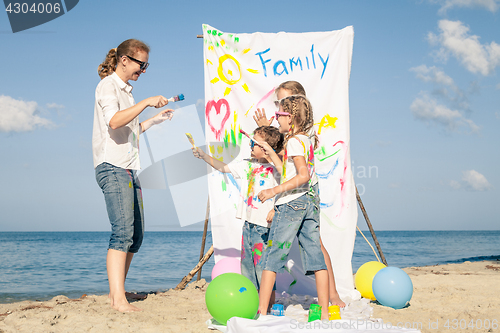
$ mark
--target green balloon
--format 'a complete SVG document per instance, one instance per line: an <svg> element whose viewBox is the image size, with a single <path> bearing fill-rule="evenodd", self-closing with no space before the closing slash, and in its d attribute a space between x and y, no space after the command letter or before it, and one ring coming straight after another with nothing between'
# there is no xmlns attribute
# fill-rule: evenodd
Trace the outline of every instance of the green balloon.
<svg viewBox="0 0 500 333"><path fill-rule="evenodd" d="M254 318L258 311L259 299L258 293L256 288L250 280L241 274L233 273L225 273L216 277L209 285L205 294L205 299L207 308L212 317L220 323L226 325L228 320L233 317L238 317L250 319Z"/></svg>

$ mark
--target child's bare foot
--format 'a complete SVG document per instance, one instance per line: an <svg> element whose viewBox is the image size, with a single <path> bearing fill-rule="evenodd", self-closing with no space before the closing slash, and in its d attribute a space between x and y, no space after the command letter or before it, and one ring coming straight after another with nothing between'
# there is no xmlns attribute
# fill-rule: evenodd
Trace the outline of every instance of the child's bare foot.
<svg viewBox="0 0 500 333"><path fill-rule="evenodd" d="M342 308L344 308L346 305L340 298L338 294L331 296L330 297L330 301L331 305L336 305Z"/></svg>

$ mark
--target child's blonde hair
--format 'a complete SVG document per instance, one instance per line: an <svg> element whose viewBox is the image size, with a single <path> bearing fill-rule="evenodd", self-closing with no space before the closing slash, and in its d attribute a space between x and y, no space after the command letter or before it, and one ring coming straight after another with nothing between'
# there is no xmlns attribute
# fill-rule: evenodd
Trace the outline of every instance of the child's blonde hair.
<svg viewBox="0 0 500 333"><path fill-rule="evenodd" d="M286 81L282 83L275 89L275 94L276 92L277 94L280 89L288 90L294 95L302 95L306 96L306 93L304 88L299 82L295 81Z"/></svg>
<svg viewBox="0 0 500 333"><path fill-rule="evenodd" d="M120 58L127 55L134 57L138 51L143 51L149 54L150 50L149 46L143 42L139 40L135 39L128 39L120 44L117 48L110 49L107 54L105 59L98 67L98 74L100 77L102 79L115 72L116 67Z"/></svg>
<svg viewBox="0 0 500 333"><path fill-rule="evenodd" d="M314 123L312 106L308 99L303 95L292 95L282 99L280 103L284 111L291 115L291 130L286 134L284 143L285 148L289 139L297 134L301 133L312 138L314 142L314 149L316 149L318 145L318 139L315 132L311 136L311 131L313 127Z"/></svg>

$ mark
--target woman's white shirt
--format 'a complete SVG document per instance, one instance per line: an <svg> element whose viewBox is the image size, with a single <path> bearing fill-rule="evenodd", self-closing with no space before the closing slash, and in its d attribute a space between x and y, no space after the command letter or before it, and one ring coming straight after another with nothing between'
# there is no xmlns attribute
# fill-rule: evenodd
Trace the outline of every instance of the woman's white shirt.
<svg viewBox="0 0 500 333"><path fill-rule="evenodd" d="M140 128L138 116L126 125L114 130L109 126L109 122L116 112L132 107L135 103L132 93L133 87L128 83L123 82L117 74L113 73L100 81L96 88L95 99L93 133L92 143L94 168L105 162L121 168L138 170L140 169L139 150L139 140Z"/></svg>

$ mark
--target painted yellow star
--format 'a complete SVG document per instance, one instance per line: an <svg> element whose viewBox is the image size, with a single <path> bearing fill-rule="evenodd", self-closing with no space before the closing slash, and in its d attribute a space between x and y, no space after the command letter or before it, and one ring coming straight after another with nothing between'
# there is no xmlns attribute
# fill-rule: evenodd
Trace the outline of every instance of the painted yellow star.
<svg viewBox="0 0 500 333"><path fill-rule="evenodd" d="M335 124L338 119L337 117L332 117L328 114L324 116L319 123L315 123L314 125L319 125L318 131L318 135L320 135L323 127L329 127L336 128L336 126Z"/></svg>

